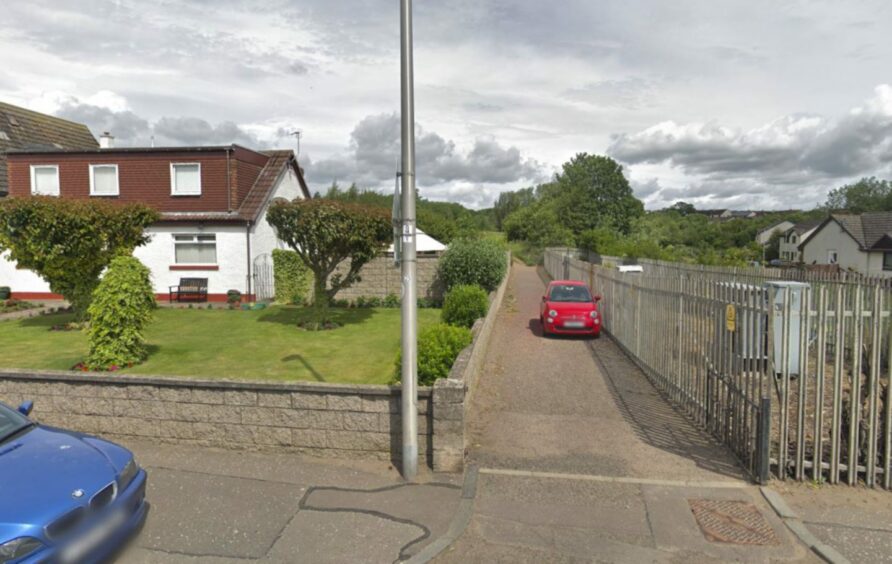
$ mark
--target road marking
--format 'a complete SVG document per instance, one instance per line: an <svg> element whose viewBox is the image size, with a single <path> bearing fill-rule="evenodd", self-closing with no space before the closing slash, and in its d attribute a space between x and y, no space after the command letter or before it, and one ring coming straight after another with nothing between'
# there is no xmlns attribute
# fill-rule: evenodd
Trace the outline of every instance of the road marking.
<svg viewBox="0 0 892 564"><path fill-rule="evenodd" d="M493 468L480 468L478 473L483 474L518 477L599 482L676 487L723 488L746 488L752 485L742 481L683 481L611 476L561 473L543 472Z"/></svg>

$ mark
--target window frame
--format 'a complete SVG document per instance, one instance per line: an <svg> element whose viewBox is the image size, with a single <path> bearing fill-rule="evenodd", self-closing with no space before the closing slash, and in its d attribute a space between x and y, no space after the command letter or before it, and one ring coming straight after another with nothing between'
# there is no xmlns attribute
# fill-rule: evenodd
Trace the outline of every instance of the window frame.
<svg viewBox="0 0 892 564"><path fill-rule="evenodd" d="M171 196L200 196L202 193L202 187L201 162L170 162L170 174ZM198 169L198 186L197 191L193 191L185 192L177 190L176 177L176 166L196 166Z"/></svg>
<svg viewBox="0 0 892 564"><path fill-rule="evenodd" d="M219 266L219 256L217 250L217 233L197 232L179 232L171 234L173 246L173 254L171 264L175 266L197 266L202 267L215 266ZM215 257L213 262L178 262L177 257L177 244L203 245L210 246L212 243L199 241L200 236L214 236L213 244ZM192 237L193 241L178 241L176 237Z"/></svg>
<svg viewBox="0 0 892 564"><path fill-rule="evenodd" d="M892 251L887 251L883 253L883 263L882 270L885 271L892 271L892 264L890 264L887 268L887 257L888 257L892 258Z"/></svg>
<svg viewBox="0 0 892 564"><path fill-rule="evenodd" d="M31 195L43 196L58 197L61 195L61 185L59 165L57 164L30 164L30 191ZM56 194L44 194L35 192L36 184L35 182L36 178L36 170L43 168L50 168L55 170L57 182Z"/></svg>
<svg viewBox="0 0 892 564"><path fill-rule="evenodd" d="M829 264L838 264L839 260L838 251L833 249L828 249L827 256L828 265ZM831 258L831 254L834 258L832 261Z"/></svg>
<svg viewBox="0 0 892 564"><path fill-rule="evenodd" d="M120 196L120 186L119 167L117 163L100 163L94 164L90 163L89 168L90 196L93 197L116 197ZM98 167L113 167L115 171L116 185L116 191L113 193L105 194L95 193L94 169Z"/></svg>

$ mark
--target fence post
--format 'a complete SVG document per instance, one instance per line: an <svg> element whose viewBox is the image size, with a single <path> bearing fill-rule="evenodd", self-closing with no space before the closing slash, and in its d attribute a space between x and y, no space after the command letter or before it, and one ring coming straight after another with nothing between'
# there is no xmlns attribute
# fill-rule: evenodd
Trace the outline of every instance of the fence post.
<svg viewBox="0 0 892 564"><path fill-rule="evenodd" d="M761 484L767 484L770 478L770 431L771 409L771 401L770 397L762 397L760 403L759 418L757 428L757 452L756 460L757 464L756 473L757 481Z"/></svg>

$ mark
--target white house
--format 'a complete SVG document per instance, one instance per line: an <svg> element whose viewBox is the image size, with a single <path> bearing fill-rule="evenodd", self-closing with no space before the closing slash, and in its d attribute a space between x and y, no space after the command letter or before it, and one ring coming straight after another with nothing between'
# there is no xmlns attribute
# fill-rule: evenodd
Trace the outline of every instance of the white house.
<svg viewBox="0 0 892 564"><path fill-rule="evenodd" d="M788 220L784 220L767 227L758 232L756 236L756 242L763 247L767 245L774 233L784 233L788 230L794 227L794 223Z"/></svg>
<svg viewBox="0 0 892 564"><path fill-rule="evenodd" d="M210 147L138 148L112 148L106 143L104 148L68 150L35 150L11 152L7 155L9 191L11 197L26 197L33 194L51 195L64 199L106 199L121 202L142 202L160 211L161 220L148 228L150 243L136 249L134 255L150 268L158 300L167 300L169 287L178 285L182 277L207 279L209 301L225 301L227 290L237 290L250 298L265 299L273 296L270 253L280 245L273 228L265 221L266 211L273 200L280 197L289 200L309 197L309 192L293 152L289 150L257 152L237 145ZM0 286L10 286L14 297L25 299L55 298L46 282L30 271L19 270L10 261L0 258Z"/></svg>
<svg viewBox="0 0 892 564"><path fill-rule="evenodd" d="M801 259L801 255L799 249L799 245L815 231L821 223L821 221L810 221L796 224L785 230L779 242L779 257L782 261L790 263L799 263Z"/></svg>
<svg viewBox="0 0 892 564"><path fill-rule="evenodd" d="M803 263L807 265L835 264L845 270L851 270L870 276L892 276L892 212L869 212L858 215L854 214L832 214L814 230L799 245Z"/></svg>

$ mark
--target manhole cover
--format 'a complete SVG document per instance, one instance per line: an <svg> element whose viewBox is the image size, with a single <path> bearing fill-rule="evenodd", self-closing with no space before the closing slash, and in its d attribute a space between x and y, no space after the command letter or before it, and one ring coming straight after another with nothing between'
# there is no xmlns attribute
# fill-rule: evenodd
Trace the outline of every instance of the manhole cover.
<svg viewBox="0 0 892 564"><path fill-rule="evenodd" d="M759 511L753 504L741 501L696 499L689 500L689 504L700 528L708 541L742 545L775 545L779 542L772 528Z"/></svg>

